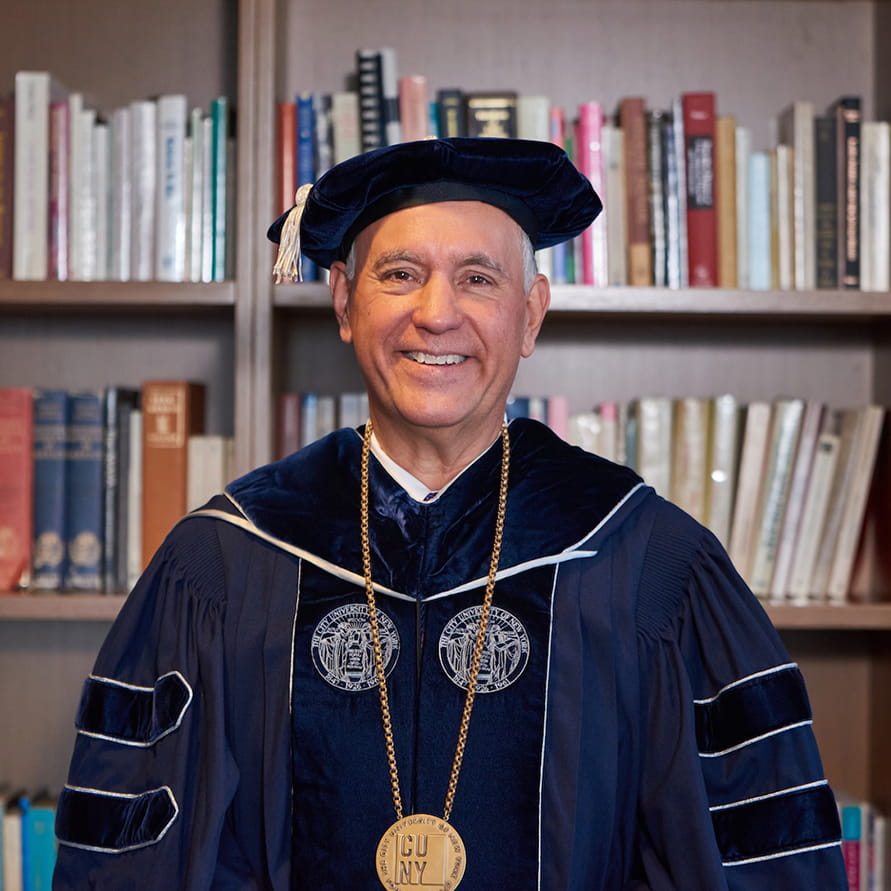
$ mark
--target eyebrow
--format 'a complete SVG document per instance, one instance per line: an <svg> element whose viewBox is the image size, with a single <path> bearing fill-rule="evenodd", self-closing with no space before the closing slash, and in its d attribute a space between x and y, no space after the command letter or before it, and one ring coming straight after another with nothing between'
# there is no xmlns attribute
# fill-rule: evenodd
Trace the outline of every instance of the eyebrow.
<svg viewBox="0 0 891 891"><path fill-rule="evenodd" d="M393 263L406 262L423 266L425 262L421 255L407 250L398 249L386 252L377 257L373 264L372 269L376 271ZM481 266L495 272L505 274L504 266L491 256L484 254L472 254L459 261L458 265L462 267L473 266Z"/></svg>

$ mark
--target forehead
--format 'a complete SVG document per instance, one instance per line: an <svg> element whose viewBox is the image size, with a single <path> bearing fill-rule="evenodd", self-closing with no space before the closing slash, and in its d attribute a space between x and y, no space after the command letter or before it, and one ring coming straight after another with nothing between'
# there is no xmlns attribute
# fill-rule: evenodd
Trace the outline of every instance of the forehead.
<svg viewBox="0 0 891 891"><path fill-rule="evenodd" d="M402 249L431 254L444 252L453 255L486 253L498 256L504 263L513 258L522 259L522 229L508 214L492 205L477 201L449 201L427 204L398 210L374 222L358 234L355 244L360 257L373 259L379 253Z"/></svg>

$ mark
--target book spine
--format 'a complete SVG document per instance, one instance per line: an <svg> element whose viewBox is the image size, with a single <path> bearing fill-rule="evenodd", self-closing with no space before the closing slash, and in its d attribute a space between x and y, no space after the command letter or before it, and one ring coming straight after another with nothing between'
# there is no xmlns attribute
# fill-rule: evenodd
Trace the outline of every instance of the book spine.
<svg viewBox="0 0 891 891"><path fill-rule="evenodd" d="M748 210L748 275L749 287L754 290L770 290L772 282L771 241L770 160L768 152L752 152L749 156Z"/></svg>
<svg viewBox="0 0 891 891"><path fill-rule="evenodd" d="M102 548L104 537L103 521L104 507L103 430L102 398L100 392L84 392L69 393L66 420L65 526L66 531L67 555L63 586L66 590L98 592L102 590Z"/></svg>
<svg viewBox="0 0 891 891"><path fill-rule="evenodd" d="M403 138L406 142L424 139L429 136L427 99L428 85L426 77L422 75L403 75L398 78L400 121L400 125Z"/></svg>
<svg viewBox="0 0 891 891"><path fill-rule="evenodd" d="M839 172L838 179L839 261L839 284L845 289L858 289L860 285L860 249L859 242L861 101L859 97L852 96L840 98L836 104L837 144Z"/></svg>
<svg viewBox="0 0 891 891"><path fill-rule="evenodd" d="M128 281L131 275L132 189L132 145L129 107L120 107L112 113L111 124L110 224L110 261L109 278L118 281Z"/></svg>
<svg viewBox="0 0 891 891"><path fill-rule="evenodd" d="M446 138L461 137L466 135L466 124L464 114L464 92L459 88L443 88L437 91L437 104L438 126L440 138Z"/></svg>
<svg viewBox="0 0 891 891"><path fill-rule="evenodd" d="M315 113L312 93L305 92L298 95L296 101L296 179L297 186L314 183L317 177L315 151L316 140L315 129ZM304 256L302 263L303 280L314 281L317 276L316 264Z"/></svg>
<svg viewBox="0 0 891 891"><path fill-rule="evenodd" d="M382 96L381 103L383 122L383 136L385 145L394 145L402 141L402 133L399 108L399 93L398 60L396 48L387 46L380 48L381 70L381 90Z"/></svg>
<svg viewBox="0 0 891 891"><path fill-rule="evenodd" d="M157 100L157 134L156 157L157 164L155 266L155 278L164 281L183 281L185 277L185 160L184 150L188 109L186 96L177 94L161 95Z"/></svg>
<svg viewBox="0 0 891 891"><path fill-rule="evenodd" d="M138 281L150 281L153 276L156 194L157 187L156 140L156 104L149 100L139 100L130 104L132 134L132 168L131 177L133 201L131 239L131 278Z"/></svg>
<svg viewBox="0 0 891 891"><path fill-rule="evenodd" d="M603 160L602 139L603 111L599 102L590 101L580 104L578 111L577 163L581 171L588 179L598 194L603 194ZM607 285L607 253L605 221L602 216L581 234L582 262L582 283L602 287Z"/></svg>
<svg viewBox="0 0 891 891"><path fill-rule="evenodd" d="M627 244L628 268L628 284L632 286L650 286L653 281L649 210L649 173L647 155L647 134L644 99L640 97L629 97L621 100L619 108L619 123L623 131L625 175Z"/></svg>
<svg viewBox="0 0 891 891"><path fill-rule="evenodd" d="M605 122L602 131L603 141L605 189L604 202L604 214L607 237L608 284L612 286L627 286L626 196L625 191L624 154L624 134L619 126ZM555 246L554 268L558 268L557 257L557 248L565 255L565 246ZM565 282L565 270L562 281ZM669 238L672 231L669 227ZM565 258L562 264L565 268Z"/></svg>
<svg viewBox="0 0 891 891"><path fill-rule="evenodd" d="M73 193L70 212L77 225L72 224L72 237L75 241L71 254L71 278L77 280L94 280L96 276L96 222L97 202L94 190L95 162L93 131L96 121L95 109L83 108L78 113L76 123L72 131L72 146L76 145L77 149L72 158L77 160L77 168L73 167L71 176Z"/></svg>
<svg viewBox="0 0 891 891"><path fill-rule="evenodd" d="M106 121L97 121L93 131L94 167L93 187L95 207L95 275L97 279L108 280L110 276L110 187L111 163L110 127Z"/></svg>
<svg viewBox="0 0 891 891"><path fill-rule="evenodd" d="M145 567L171 528L187 512L187 443L190 435L204 432L204 409L205 387L201 384L179 380L144 381L141 393L142 417L142 560Z"/></svg>
<svg viewBox="0 0 891 891"><path fill-rule="evenodd" d="M653 284L662 288L667 285L667 244L665 160L663 156L663 141L662 137L664 112L659 109L646 112L646 119L648 143L650 222L650 241L652 252Z"/></svg>
<svg viewBox="0 0 891 891"><path fill-rule="evenodd" d="M716 287L718 280L717 230L715 159L715 137L716 117L714 92L683 93L682 102L684 121L687 186L688 272L690 286Z"/></svg>
<svg viewBox="0 0 891 891"><path fill-rule="evenodd" d="M315 137L316 169L317 177L326 172L333 164L334 151L332 117L332 98L330 94L316 92L313 96L313 103L315 123Z"/></svg>
<svg viewBox="0 0 891 891"><path fill-rule="evenodd" d="M33 499L33 410L32 391L27 388L0 388L0 542L0 592L8 592L27 587L30 572Z"/></svg>
<svg viewBox="0 0 891 891"><path fill-rule="evenodd" d="M500 138L517 138L517 108L518 98L515 91L494 91L469 93L465 95L465 115L467 135L473 137Z"/></svg>
<svg viewBox="0 0 891 891"><path fill-rule="evenodd" d="M714 398L711 412L709 440L709 464L707 478L707 501L706 524L727 549L729 543L734 494L736 485L739 420L739 406L736 398L729 393Z"/></svg>
<svg viewBox="0 0 891 891"><path fill-rule="evenodd" d="M189 123L189 137L191 141L191 150L189 183L190 187L189 214L187 219L188 233L188 246L186 254L187 276L190 281L197 282L202 281L202 261L203 253L205 184L206 174L204 145L205 139L204 116L202 109L196 107L191 110ZM293 202L293 188L290 198ZM293 186L293 175L290 184Z"/></svg>
<svg viewBox="0 0 891 891"><path fill-rule="evenodd" d="M53 280L63 281L69 278L68 248L69 244L70 145L69 104L65 101L56 101L51 103L50 113L49 160L49 228L48 255L48 277Z"/></svg>
<svg viewBox="0 0 891 891"><path fill-rule="evenodd" d="M838 174L836 123L835 116L817 116L814 121L815 157L815 244L816 287L822 289L837 289L839 282Z"/></svg>
<svg viewBox="0 0 891 891"><path fill-rule="evenodd" d="M213 122L209 114L202 119L202 161L203 177L201 225L201 282L213 282L214 219L213 212Z"/></svg>
<svg viewBox="0 0 891 891"><path fill-rule="evenodd" d="M749 188L751 141L751 132L748 127L737 125L736 130L736 192L739 199L736 204L737 212L736 230L737 234L737 286L742 289L750 288L749 210Z"/></svg>
<svg viewBox="0 0 891 891"><path fill-rule="evenodd" d="M48 267L48 185L50 78L49 73L37 71L18 71L15 77L15 139L13 245L13 278L20 280L46 280Z"/></svg>
<svg viewBox="0 0 891 891"><path fill-rule="evenodd" d="M866 121L862 123L861 198L860 227L861 262L861 291L886 292L891 285L889 258L891 251L891 221L889 217L889 204L891 200L891 124L883 121Z"/></svg>
<svg viewBox="0 0 891 891"><path fill-rule="evenodd" d="M736 122L734 117L729 115L719 115L716 120L715 143L716 187L716 219L718 243L718 286L724 288L736 288L738 284L738 266L737 201Z"/></svg>
<svg viewBox="0 0 891 891"><path fill-rule="evenodd" d="M212 216L213 222L212 281L225 281L227 274L227 208L229 200L228 187L229 176L228 161L230 126L230 109L227 97L221 96L213 100L211 105L212 135Z"/></svg>
<svg viewBox="0 0 891 891"><path fill-rule="evenodd" d="M384 129L383 111L382 66L381 53L375 49L361 48L356 51L356 71L360 124L360 132L361 148L363 152L375 149L387 144Z"/></svg>
<svg viewBox="0 0 891 891"><path fill-rule="evenodd" d="M12 95L0 95L0 281L10 280L13 273L13 207L15 140L14 130L15 114L15 103Z"/></svg>
<svg viewBox="0 0 891 891"><path fill-rule="evenodd" d="M286 213L293 205L296 191L296 163L297 151L296 146L297 130L296 101L284 101L277 104L277 150L276 154L278 171L278 214Z"/></svg>
<svg viewBox="0 0 891 891"><path fill-rule="evenodd" d="M334 164L339 163L356 155L361 151L361 140L359 131L358 112L358 98L356 93L349 91L339 91L331 95L331 129L333 150L331 159Z"/></svg>
<svg viewBox="0 0 891 891"><path fill-rule="evenodd" d="M33 443L34 447L33 477L34 491L33 513L34 517L33 560L31 583L35 590L60 590L62 586L66 551L65 510L66 436L67 392L60 390L37 390L34 395L33 411L34 423Z"/></svg>

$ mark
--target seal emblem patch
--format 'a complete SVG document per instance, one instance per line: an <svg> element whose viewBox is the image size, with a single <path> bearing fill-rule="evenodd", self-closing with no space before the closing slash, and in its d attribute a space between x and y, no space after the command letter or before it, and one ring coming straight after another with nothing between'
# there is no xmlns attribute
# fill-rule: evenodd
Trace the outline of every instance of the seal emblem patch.
<svg viewBox="0 0 891 891"><path fill-rule="evenodd" d="M528 661L530 644L528 635L522 623L506 610L492 606L483 647L476 692L483 693L496 692L514 683L522 673ZM439 654L442 667L448 677L460 688L467 689L473 653L482 607L474 606L460 612L446 624L439 641Z"/></svg>
<svg viewBox="0 0 891 891"><path fill-rule="evenodd" d="M311 644L313 662L318 672L326 682L339 689L352 692L359 692L374 688L377 684L368 608L365 603L354 603L332 610L318 623L313 634ZM389 674L397 660L400 644L398 633L392 620L378 608L377 612L385 674Z"/></svg>

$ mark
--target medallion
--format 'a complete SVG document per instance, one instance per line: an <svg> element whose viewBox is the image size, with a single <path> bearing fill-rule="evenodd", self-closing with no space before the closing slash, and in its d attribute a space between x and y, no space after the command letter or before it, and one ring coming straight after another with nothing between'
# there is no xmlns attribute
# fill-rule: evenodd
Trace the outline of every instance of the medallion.
<svg viewBox="0 0 891 891"><path fill-rule="evenodd" d="M382 885L391 891L410 891L415 888L427 891L449 891L457 887L463 876L466 864L466 855L463 841L453 827L442 818L425 814L412 814L399 820L390 827L380 840L376 856L377 872Z"/></svg>

